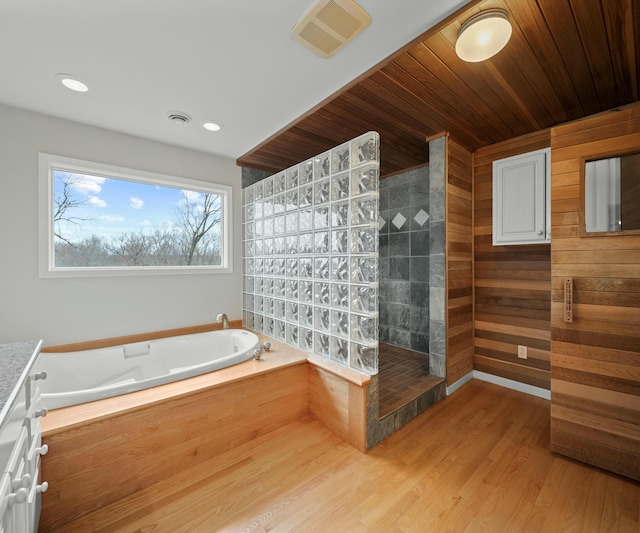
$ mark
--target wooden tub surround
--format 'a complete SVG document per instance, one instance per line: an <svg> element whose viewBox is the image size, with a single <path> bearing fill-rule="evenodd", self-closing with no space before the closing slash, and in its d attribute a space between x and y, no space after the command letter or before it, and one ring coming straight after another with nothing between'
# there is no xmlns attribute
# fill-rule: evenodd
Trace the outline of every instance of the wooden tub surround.
<svg viewBox="0 0 640 533"><path fill-rule="evenodd" d="M50 447L42 466L43 479L47 479L50 488L43 500L40 532L66 531L66 525L90 513L119 501L135 501L136 494L164 480L279 428L310 415L338 436L362 452L366 451L366 434L365 409L367 377L311 355L273 339L259 335L261 343L268 341L273 345L260 362L252 360L189 379L94 402L52 410L43 421L43 441Z"/></svg>

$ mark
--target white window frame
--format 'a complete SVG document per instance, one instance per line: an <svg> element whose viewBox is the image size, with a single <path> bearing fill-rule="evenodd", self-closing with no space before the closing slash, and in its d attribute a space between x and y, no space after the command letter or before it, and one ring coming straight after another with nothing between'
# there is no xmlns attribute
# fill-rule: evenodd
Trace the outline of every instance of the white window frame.
<svg viewBox="0 0 640 533"><path fill-rule="evenodd" d="M180 275L229 273L233 272L232 263L233 254L231 225L232 221L233 190L231 186L131 169L117 166L44 153L39 154L39 278L58 278L147 275ZM221 196L222 213L221 226L222 248L222 264L218 266L207 265L95 267L56 267L54 261L53 209L54 199L54 186L53 173L54 169L150 184L207 192Z"/></svg>

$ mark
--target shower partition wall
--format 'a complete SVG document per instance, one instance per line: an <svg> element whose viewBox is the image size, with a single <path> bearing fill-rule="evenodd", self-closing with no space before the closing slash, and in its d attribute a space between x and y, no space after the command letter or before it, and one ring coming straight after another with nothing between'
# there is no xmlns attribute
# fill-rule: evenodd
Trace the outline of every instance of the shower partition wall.
<svg viewBox="0 0 640 533"><path fill-rule="evenodd" d="M378 369L378 234L379 135L373 131L247 187L243 191L243 318L245 326L366 374L376 374Z"/></svg>

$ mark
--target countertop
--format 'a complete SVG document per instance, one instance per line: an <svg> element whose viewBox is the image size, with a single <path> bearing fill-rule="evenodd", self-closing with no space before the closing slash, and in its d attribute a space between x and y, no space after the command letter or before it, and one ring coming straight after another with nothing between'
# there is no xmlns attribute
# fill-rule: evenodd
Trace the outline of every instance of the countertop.
<svg viewBox="0 0 640 533"><path fill-rule="evenodd" d="M42 341L27 341L7 344L0 344L0 427L2 426L20 387L26 378L30 369L38 355Z"/></svg>

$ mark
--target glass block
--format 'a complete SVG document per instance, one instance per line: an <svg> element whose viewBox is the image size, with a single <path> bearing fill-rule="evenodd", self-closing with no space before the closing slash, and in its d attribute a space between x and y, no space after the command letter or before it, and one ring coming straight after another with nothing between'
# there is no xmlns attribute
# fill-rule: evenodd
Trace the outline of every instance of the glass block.
<svg viewBox="0 0 640 533"><path fill-rule="evenodd" d="M261 200L263 196L263 185L262 181L258 181L260 182L256 182L253 186L253 201Z"/></svg>
<svg viewBox="0 0 640 533"><path fill-rule="evenodd" d="M299 327L299 347L306 351L313 351L313 331L310 329Z"/></svg>
<svg viewBox="0 0 640 533"><path fill-rule="evenodd" d="M255 288L253 292L257 294L263 294L263 292L264 278L260 277L255 277L254 280L255 280L255 284L254 286Z"/></svg>
<svg viewBox="0 0 640 533"><path fill-rule="evenodd" d="M313 302L313 284L311 281L301 280L299 282L299 294L301 302Z"/></svg>
<svg viewBox="0 0 640 533"><path fill-rule="evenodd" d="M354 196L370 192L377 191L379 188L379 169L377 165L367 165L351 171L351 195Z"/></svg>
<svg viewBox="0 0 640 533"><path fill-rule="evenodd" d="M262 237L264 236L263 229L263 221L264 220L260 219L254 222L254 229L255 237L257 238Z"/></svg>
<svg viewBox="0 0 640 533"><path fill-rule="evenodd" d="M373 253L378 251L378 236L377 229L373 227L363 227L361 228L351 228L351 253Z"/></svg>
<svg viewBox="0 0 640 533"><path fill-rule="evenodd" d="M250 204L254 201L254 197L253 186L247 187L249 188L244 189L244 196L245 204Z"/></svg>
<svg viewBox="0 0 640 533"><path fill-rule="evenodd" d="M340 338L339 337L331 336L330 341L330 359L342 364L348 364L349 348L349 340Z"/></svg>
<svg viewBox="0 0 640 533"><path fill-rule="evenodd" d="M244 278L245 282L244 287L245 285L245 292L252 293L254 292L254 280L255 278L251 276L245 276Z"/></svg>
<svg viewBox="0 0 640 533"><path fill-rule="evenodd" d="M329 335L319 332L315 332L314 337L314 353L325 357L329 357Z"/></svg>
<svg viewBox="0 0 640 533"><path fill-rule="evenodd" d="M247 312L246 314L245 323L248 328L253 329L254 327L254 314L251 312Z"/></svg>
<svg viewBox="0 0 640 533"><path fill-rule="evenodd" d="M286 339L285 339L287 343L294 346L298 346L298 326L291 324L287 323L286 326Z"/></svg>
<svg viewBox="0 0 640 533"><path fill-rule="evenodd" d="M274 335L277 339L281 340L285 340L285 321L275 320L274 323Z"/></svg>
<svg viewBox="0 0 640 533"><path fill-rule="evenodd" d="M263 214L264 206L262 201L259 201L254 203L255 209L255 219L258 220L263 218Z"/></svg>
<svg viewBox="0 0 640 533"><path fill-rule="evenodd" d="M264 279L263 293L267 296L273 296L274 292L274 279L270 277Z"/></svg>
<svg viewBox="0 0 640 533"><path fill-rule="evenodd" d="M247 310L252 311L254 310L254 295L250 294L247 294L246 297L246 304Z"/></svg>
<svg viewBox="0 0 640 533"><path fill-rule="evenodd" d="M352 342L350 344L350 355L349 366L355 369L363 371L363 372L373 374L377 372L378 349L376 344L369 345Z"/></svg>
<svg viewBox="0 0 640 533"><path fill-rule="evenodd" d="M329 279L329 273L330 262L328 257L316 257L314 261L314 277L317 279Z"/></svg>
<svg viewBox="0 0 640 533"><path fill-rule="evenodd" d="M299 257L299 277L304 278L313 278L313 259L310 257Z"/></svg>
<svg viewBox="0 0 640 533"><path fill-rule="evenodd" d="M340 200L349 197L349 174L350 173L346 172L341 174L336 175L331 178L331 201Z"/></svg>
<svg viewBox="0 0 640 533"><path fill-rule="evenodd" d="M269 197L273 195L273 178L274 177L270 176L263 180L263 194L265 198Z"/></svg>
<svg viewBox="0 0 640 533"><path fill-rule="evenodd" d="M318 307L314 307L314 325L315 329L329 332L330 328L330 311L328 308Z"/></svg>
<svg viewBox="0 0 640 533"><path fill-rule="evenodd" d="M246 264L246 274L249 275L253 275L255 274L255 270L254 265L255 265L254 261L256 260L252 259L247 259Z"/></svg>
<svg viewBox="0 0 640 533"><path fill-rule="evenodd" d="M264 317L263 324L263 329L265 334L269 336L273 336L274 334L274 318L272 317Z"/></svg>
<svg viewBox="0 0 640 533"><path fill-rule="evenodd" d="M325 152L325 153L315 157L314 160L314 179L317 180L320 178L329 176L331 171L330 164L330 152Z"/></svg>
<svg viewBox="0 0 640 533"><path fill-rule="evenodd" d="M299 244L298 246L299 254L308 254L313 253L313 233L303 233L299 235Z"/></svg>
<svg viewBox="0 0 640 533"><path fill-rule="evenodd" d="M263 241L262 239L258 239L254 241L249 241L247 242L252 242L254 247L254 252L253 257L257 257L265 255L264 254Z"/></svg>
<svg viewBox="0 0 640 533"><path fill-rule="evenodd" d="M285 238L283 237L277 237L273 239L274 246L273 253L275 255L284 255L286 251L286 247Z"/></svg>
<svg viewBox="0 0 640 533"><path fill-rule="evenodd" d="M329 305L330 301L330 292L329 283L323 282L314 282L314 302L319 305Z"/></svg>
<svg viewBox="0 0 640 533"><path fill-rule="evenodd" d="M257 275L261 275L263 274L264 266L264 262L263 258L256 258L254 261L254 274Z"/></svg>
<svg viewBox="0 0 640 533"><path fill-rule="evenodd" d="M255 218L255 206L254 204L250 204L245 207L245 222L249 222L254 220Z"/></svg>
<svg viewBox="0 0 640 533"><path fill-rule="evenodd" d="M285 308L285 317L288 322L293 322L298 323L298 303L296 302L287 301Z"/></svg>
<svg viewBox="0 0 640 533"><path fill-rule="evenodd" d="M298 280L286 280L286 298L292 300L298 300Z"/></svg>
<svg viewBox="0 0 640 533"><path fill-rule="evenodd" d="M351 223L354 225L359 225L372 223L377 221L378 213L377 196L371 195L366 195L368 196L359 197L351 201Z"/></svg>
<svg viewBox="0 0 640 533"><path fill-rule="evenodd" d="M298 233L298 212L294 211L286 214L286 233L289 234L294 233Z"/></svg>
<svg viewBox="0 0 640 533"><path fill-rule="evenodd" d="M297 254L298 252L298 236L297 234L291 235L287 234L286 239L286 253L289 254Z"/></svg>
<svg viewBox="0 0 640 533"><path fill-rule="evenodd" d="M298 204L300 208L310 207L313 202L313 186L311 183L299 188L299 193Z"/></svg>
<svg viewBox="0 0 640 533"><path fill-rule="evenodd" d="M373 131L366 134L351 141L351 166L353 167L365 162L372 161L377 162L379 159L379 135Z"/></svg>
<svg viewBox="0 0 640 533"><path fill-rule="evenodd" d="M274 227L273 234L276 235L284 235L285 233L285 216L283 215L279 215L275 217L274 218Z"/></svg>
<svg viewBox="0 0 640 533"><path fill-rule="evenodd" d="M298 309L299 317L299 323L309 327L313 327L313 319L314 321L313 312L313 306L308 304L300 304Z"/></svg>
<svg viewBox="0 0 640 533"><path fill-rule="evenodd" d="M346 226L349 222L349 201L335 203L331 205L331 223L332 227Z"/></svg>
<svg viewBox="0 0 640 533"><path fill-rule="evenodd" d="M273 198L273 210L274 214L281 214L285 212L285 195L283 194L279 194Z"/></svg>
<svg viewBox="0 0 640 533"><path fill-rule="evenodd" d="M313 228L313 209L305 209L300 211L299 216L299 232L311 231Z"/></svg>
<svg viewBox="0 0 640 533"><path fill-rule="evenodd" d="M259 314L254 314L254 329L259 332L263 332L263 315Z"/></svg>
<svg viewBox="0 0 640 533"><path fill-rule="evenodd" d="M298 175L299 171L297 165L286 170L286 189L292 189L298 186Z"/></svg>
<svg viewBox="0 0 640 533"><path fill-rule="evenodd" d="M298 277L298 259L296 258L288 258L286 261L286 276L289 277Z"/></svg>
<svg viewBox="0 0 640 533"><path fill-rule="evenodd" d="M314 245L313 250L315 254L324 254L328 253L329 249L329 232L325 231L321 231L323 232L318 232L314 233Z"/></svg>
<svg viewBox="0 0 640 533"><path fill-rule="evenodd" d="M259 313L263 313L263 296L257 294L254 298L254 309L253 307L254 312Z"/></svg>
<svg viewBox="0 0 640 533"><path fill-rule="evenodd" d="M347 312L332 310L331 313L331 332L336 335L344 337L349 337L349 313Z"/></svg>
<svg viewBox="0 0 640 533"><path fill-rule="evenodd" d="M314 229L316 230L321 229L325 229L329 227L329 206L323 206L315 208L314 213Z"/></svg>
<svg viewBox="0 0 640 533"><path fill-rule="evenodd" d="M280 278L275 278L274 283L274 296L278 297L283 298L285 297L286 289L286 283L284 279Z"/></svg>
<svg viewBox="0 0 640 533"><path fill-rule="evenodd" d="M284 192L285 188L285 174L286 173L282 172L273 176L273 190L274 194Z"/></svg>
<svg viewBox="0 0 640 533"><path fill-rule="evenodd" d="M273 275L273 271L274 259L270 257L264 259L264 267L263 265L264 274L269 276ZM271 285L273 284L273 280L270 278L265 279L265 283L270 280L272 282Z"/></svg>
<svg viewBox="0 0 640 533"><path fill-rule="evenodd" d="M267 238L263 240L264 246L260 255L270 256L274 255L274 240L271 238Z"/></svg>
<svg viewBox="0 0 640 533"><path fill-rule="evenodd" d="M255 244L253 240L249 241L245 241L245 257L253 257L255 254Z"/></svg>
<svg viewBox="0 0 640 533"><path fill-rule="evenodd" d="M350 331L351 339L368 343L378 342L378 318L374 316L367 316L352 314L350 316Z"/></svg>
<svg viewBox="0 0 640 533"><path fill-rule="evenodd" d="M339 230L335 230L331 232L331 253L349 254L348 236L349 234L347 229L343 229Z"/></svg>
<svg viewBox="0 0 640 533"><path fill-rule="evenodd" d="M265 237L268 237L273 235L274 231L274 219L271 217L264 220L263 232Z"/></svg>
<svg viewBox="0 0 640 533"><path fill-rule="evenodd" d="M348 170L350 165L350 146L348 142L331 150L331 172L334 174L341 171Z"/></svg>
<svg viewBox="0 0 640 533"><path fill-rule="evenodd" d="M374 283L378 281L378 260L374 257L351 257L351 281L357 283Z"/></svg>
<svg viewBox="0 0 640 533"><path fill-rule="evenodd" d="M245 240L249 240L254 238L255 237L254 228L254 222L248 222L244 227L245 231L244 232L244 236Z"/></svg>
<svg viewBox="0 0 640 533"><path fill-rule="evenodd" d="M331 257L331 278L334 280L345 281L349 281L349 257Z"/></svg>
<svg viewBox="0 0 640 533"><path fill-rule="evenodd" d="M273 316L274 310L274 301L272 297L264 296L263 304L264 308L264 314L269 316Z"/></svg>
<svg viewBox="0 0 640 533"><path fill-rule="evenodd" d="M345 284L332 284L331 289L331 303L332 307L336 308L349 309L349 286Z"/></svg>
<svg viewBox="0 0 640 533"><path fill-rule="evenodd" d="M263 217L266 218L271 216L274 214L273 205L273 199L271 198L266 198L263 202Z"/></svg>
<svg viewBox="0 0 640 533"><path fill-rule="evenodd" d="M313 158L304 162L299 165L299 185L302 185L310 183L313 181Z"/></svg>
<svg viewBox="0 0 640 533"><path fill-rule="evenodd" d="M285 315L285 301L283 300L275 299L274 302L274 316L277 318L284 319Z"/></svg>
<svg viewBox="0 0 640 533"><path fill-rule="evenodd" d="M350 289L351 291L351 310L356 311L370 313L377 312L377 305L378 301L377 294L377 288L374 286L351 285Z"/></svg>
<svg viewBox="0 0 640 533"><path fill-rule="evenodd" d="M325 179L318 181L314 182L314 203L316 205L329 202L330 196L330 183L329 179Z"/></svg>
<svg viewBox="0 0 640 533"><path fill-rule="evenodd" d="M287 192L285 198L285 203L286 211L290 211L298 209L298 190L294 189Z"/></svg>

